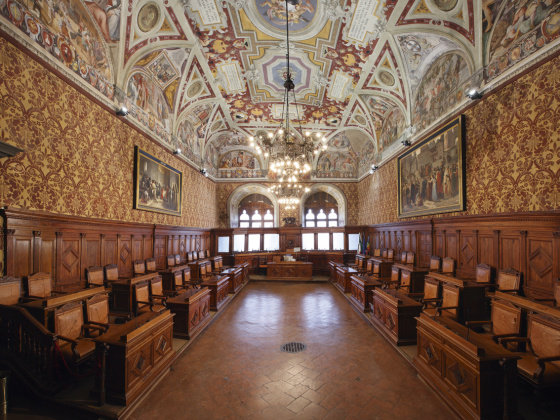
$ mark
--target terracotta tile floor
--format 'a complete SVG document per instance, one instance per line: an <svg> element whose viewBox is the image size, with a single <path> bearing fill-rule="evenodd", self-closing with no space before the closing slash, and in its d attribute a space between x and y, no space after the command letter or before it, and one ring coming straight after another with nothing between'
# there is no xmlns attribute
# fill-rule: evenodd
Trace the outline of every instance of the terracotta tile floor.
<svg viewBox="0 0 560 420"><path fill-rule="evenodd" d="M145 399L130 416L135 419L163 418L168 419L251 419L255 418L288 419L372 419L376 418L399 419L454 419L454 415L417 376L413 368L373 329L355 312L349 303L329 284L279 283L251 282L220 316L176 362L173 369ZM289 341L300 341L308 345L306 351L295 354L280 352L281 345Z"/></svg>

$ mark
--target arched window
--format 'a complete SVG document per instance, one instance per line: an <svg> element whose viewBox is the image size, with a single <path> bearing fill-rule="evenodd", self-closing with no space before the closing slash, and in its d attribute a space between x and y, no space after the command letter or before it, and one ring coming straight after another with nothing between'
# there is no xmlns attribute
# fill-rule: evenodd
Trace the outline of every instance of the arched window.
<svg viewBox="0 0 560 420"><path fill-rule="evenodd" d="M331 210L328 216L328 226L330 227L334 226L338 226L338 215L333 208Z"/></svg>
<svg viewBox="0 0 560 420"><path fill-rule="evenodd" d="M240 228L246 228L250 227L250 222L249 224L250 217L247 213L246 209L245 211L244 209L242 213L239 217L240 223Z"/></svg>
<svg viewBox="0 0 560 420"><path fill-rule="evenodd" d="M241 200L238 207L239 221L239 228L254 227L263 227L263 215L264 217L264 227L274 227L274 207L269 198L261 194L250 194ZM243 217L246 213L247 218Z"/></svg>
<svg viewBox="0 0 560 420"><path fill-rule="evenodd" d="M315 216L310 208L309 210L305 217L306 219L305 226L308 227L315 227Z"/></svg>
<svg viewBox="0 0 560 420"><path fill-rule="evenodd" d="M309 196L304 205L306 222L305 227L323 227L332 226L338 226L338 204L335 198L326 192L320 191ZM313 221L311 225L309 219Z"/></svg>
<svg viewBox="0 0 560 420"><path fill-rule="evenodd" d="M267 210L265 215L264 216L264 226L265 228L270 227L274 227L273 219L273 215L270 210Z"/></svg>
<svg viewBox="0 0 560 420"><path fill-rule="evenodd" d="M251 218L252 224L251 222L251 227L255 228L259 228L262 226L261 219L262 221L262 216L260 215L258 210L255 210L255 212Z"/></svg>
<svg viewBox="0 0 560 420"><path fill-rule="evenodd" d="M323 209L320 209L319 212L316 217L317 219L317 227L327 227L327 223L326 218L327 220L327 216L323 211Z"/></svg>

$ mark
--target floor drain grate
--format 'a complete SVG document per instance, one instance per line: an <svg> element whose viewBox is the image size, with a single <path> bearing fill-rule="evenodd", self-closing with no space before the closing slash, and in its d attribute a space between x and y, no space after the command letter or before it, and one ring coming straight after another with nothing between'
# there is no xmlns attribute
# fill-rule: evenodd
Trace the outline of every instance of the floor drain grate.
<svg viewBox="0 0 560 420"><path fill-rule="evenodd" d="M304 343L298 342L288 342L290 343L286 343L281 346L281 351L291 353L297 353L306 350L306 346Z"/></svg>

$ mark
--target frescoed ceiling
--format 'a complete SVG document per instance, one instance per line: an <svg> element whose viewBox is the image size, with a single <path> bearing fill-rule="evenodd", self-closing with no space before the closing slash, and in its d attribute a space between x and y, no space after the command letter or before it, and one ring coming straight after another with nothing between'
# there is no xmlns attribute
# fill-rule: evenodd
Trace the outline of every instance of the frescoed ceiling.
<svg viewBox="0 0 560 420"><path fill-rule="evenodd" d="M284 0L0 0L0 29L66 72L95 96L116 109L124 104L130 109L129 120L170 148L182 148L181 156L198 166L206 166L214 179L248 178L267 179L268 161L251 149L246 138L275 129L283 117L283 85L288 69L285 56L289 49L289 69L296 84L290 99L290 119L294 123L328 138L329 150L315 156L312 178L355 180L365 175L372 163L379 164L399 152L405 139L412 141L467 103L466 92L472 88L483 90L503 83L528 63L559 48L560 22L560 0L289 0L287 18ZM288 22L289 40L285 39Z"/></svg>

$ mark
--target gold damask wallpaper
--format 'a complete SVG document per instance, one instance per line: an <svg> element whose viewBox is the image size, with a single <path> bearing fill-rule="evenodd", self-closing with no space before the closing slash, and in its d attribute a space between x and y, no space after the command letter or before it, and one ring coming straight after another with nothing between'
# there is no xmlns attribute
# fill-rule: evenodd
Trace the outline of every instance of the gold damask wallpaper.
<svg viewBox="0 0 560 420"><path fill-rule="evenodd" d="M237 188L243 184L241 183L235 183L219 183L217 186L217 200L219 219L219 228L225 228L229 227L229 221L227 217L227 202L232 192ZM330 183L336 186L343 192L347 199L348 208L347 209L347 225L354 225L358 224L358 201L353 198L358 196L358 184L354 183ZM288 211L280 207L280 212L279 219L280 221L285 217L295 217L298 224L301 224L299 210ZM268 187L272 183L260 183L263 185ZM305 184L307 187L313 184Z"/></svg>
<svg viewBox="0 0 560 420"><path fill-rule="evenodd" d="M55 213L120 221L211 228L218 224L215 196L216 184L124 123L112 113L106 111L0 36L0 129L6 141L27 151L12 158L0 160L0 205ZM135 145L183 172L183 193L182 216L178 217L133 209L133 174Z"/></svg>
<svg viewBox="0 0 560 420"><path fill-rule="evenodd" d="M466 112L466 162L467 212L440 215L446 217L461 214L467 215L533 211L547 211L560 209L560 56L552 60L520 78L494 94L480 101L477 105ZM358 183L358 224L377 224L397 221L397 161L395 159L381 167L377 172Z"/></svg>

